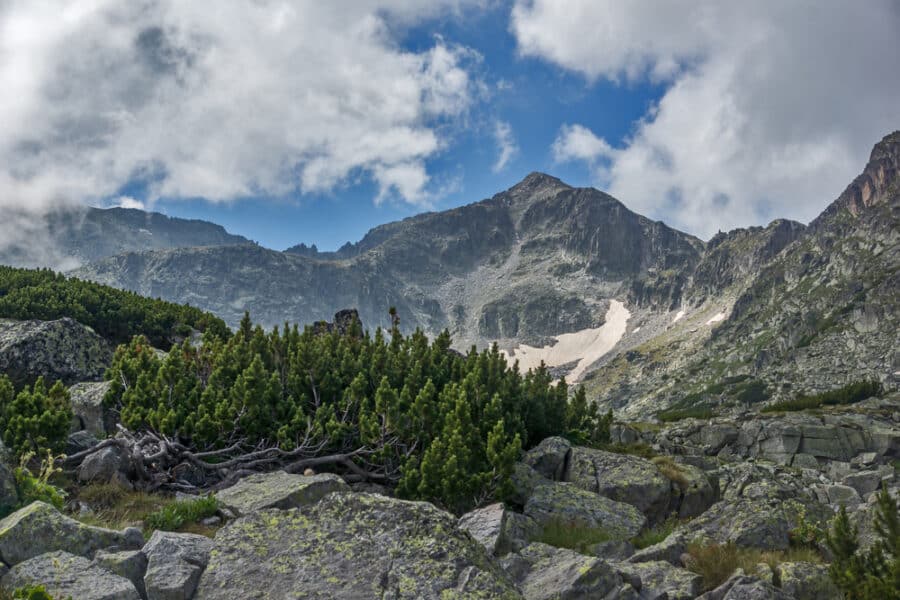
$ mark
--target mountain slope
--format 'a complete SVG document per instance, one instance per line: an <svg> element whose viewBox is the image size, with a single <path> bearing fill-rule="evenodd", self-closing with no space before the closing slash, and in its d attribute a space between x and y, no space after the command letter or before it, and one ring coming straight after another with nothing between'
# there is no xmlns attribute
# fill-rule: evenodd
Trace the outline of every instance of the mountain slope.
<svg viewBox="0 0 900 600"><path fill-rule="evenodd" d="M38 244L32 237L27 244L0 245L0 264L30 267L82 264L125 252L167 248L251 243L245 237L229 234L222 226L204 221L173 218L161 214L122 208L99 209L95 208L77 208L49 213L36 225L35 234L40 239ZM39 253L35 251L37 246L41 246Z"/></svg>
<svg viewBox="0 0 900 600"><path fill-rule="evenodd" d="M552 177L534 172L514 187L487 200L443 212L425 214L375 228L361 240L334 253L275 252L255 247L224 247L131 253L98 261L78 271L78 275L150 295L176 299L210 309L235 324L247 309L259 320L270 325L286 321L307 322L327 318L341 307L357 306L364 321L369 325L388 324L387 307L397 306L404 330L420 326L431 334L449 326L459 346L499 340L510 348L521 342L543 344L558 335L602 325L611 298L618 297L652 271L681 270L698 263L703 247L702 241L635 214L613 198L594 189L575 189Z"/></svg>
<svg viewBox="0 0 900 600"><path fill-rule="evenodd" d="M733 397L732 390L754 380L766 385L766 395L777 397L828 390L857 380L874 379L895 387L900 366L900 312L897 301L900 280L900 131L878 142L863 173L806 229L777 221L761 232L742 230L712 239L701 263L690 278L685 295L692 300L704 299L695 309L710 305L709 296L731 294L711 335L699 339L690 331L710 315L708 311L692 322L689 317L669 331L612 359L592 374L588 386L609 404L640 415L674 404L718 404ZM759 256L755 271L719 261L722 248L743 243L740 261Z"/></svg>
<svg viewBox="0 0 900 600"><path fill-rule="evenodd" d="M631 212L615 198L597 190L573 188L550 176L534 172L517 185L489 199L447 211L428 213L376 227L358 242L329 253L298 246L282 253L247 245L132 252L96 261L76 273L108 284L205 308L236 324L246 309L267 325L328 319L340 307L357 307L367 326L390 325L387 307L396 306L404 331L420 327L430 334L449 327L458 348L496 342L525 368L544 360L560 374L583 377L593 395L609 406L646 415L671 405L712 404L825 389L866 377L893 384L898 343L898 176L900 160L900 133L893 133L877 144L862 175L809 226L787 220L719 234L707 243ZM748 388L762 393L739 395Z"/></svg>

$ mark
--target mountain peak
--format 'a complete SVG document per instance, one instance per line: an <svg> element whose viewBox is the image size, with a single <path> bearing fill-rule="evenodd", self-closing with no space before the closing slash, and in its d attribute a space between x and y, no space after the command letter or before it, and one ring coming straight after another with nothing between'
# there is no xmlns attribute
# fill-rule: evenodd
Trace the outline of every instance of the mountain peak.
<svg viewBox="0 0 900 600"><path fill-rule="evenodd" d="M559 179L545 173L535 171L530 173L521 181L512 187L509 191L532 193L541 190L557 188L563 188L568 189L571 187L563 182Z"/></svg>
<svg viewBox="0 0 900 600"><path fill-rule="evenodd" d="M862 173L847 188L833 205L824 214L831 212L832 207L845 208L854 215L858 215L868 208L884 202L890 194L896 182L900 180L900 131L895 131L885 137L874 146L869 161Z"/></svg>

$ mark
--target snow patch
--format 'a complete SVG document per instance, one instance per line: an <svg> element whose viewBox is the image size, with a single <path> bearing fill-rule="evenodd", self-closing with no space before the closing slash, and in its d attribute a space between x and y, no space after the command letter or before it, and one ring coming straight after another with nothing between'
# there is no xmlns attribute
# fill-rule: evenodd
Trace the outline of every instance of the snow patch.
<svg viewBox="0 0 900 600"><path fill-rule="evenodd" d="M558 336L554 345L537 348L523 344L515 348L511 354L503 352L508 362L519 361L520 368L523 372L539 366L542 360L547 366L554 367L578 361L577 365L566 377L571 381L576 381L591 364L610 351L622 338L626 332L627 322L631 315L622 302L611 300L604 323L601 327L583 330Z"/></svg>
<svg viewBox="0 0 900 600"><path fill-rule="evenodd" d="M641 327L640 326L636 328L632 331L632 333L636 333L640 331Z"/></svg>
<svg viewBox="0 0 900 600"><path fill-rule="evenodd" d="M683 318L685 314L685 310L680 310L676 315L673 320L672 322L673 324L677 322L682 318Z"/></svg>
<svg viewBox="0 0 900 600"><path fill-rule="evenodd" d="M714 323L722 321L725 317L725 313L723 312L719 312L709 319L706 323L706 325L710 325Z"/></svg>

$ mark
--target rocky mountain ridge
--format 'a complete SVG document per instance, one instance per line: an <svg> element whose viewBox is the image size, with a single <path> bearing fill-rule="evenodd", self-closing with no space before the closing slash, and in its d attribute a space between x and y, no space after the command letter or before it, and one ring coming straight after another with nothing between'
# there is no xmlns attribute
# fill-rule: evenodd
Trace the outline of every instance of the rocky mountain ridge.
<svg viewBox="0 0 900 600"><path fill-rule="evenodd" d="M222 226L201 220L173 218L163 214L128 208L79 208L60 209L49 213L38 223L35 234L42 247L41 252L36 254L32 245L38 242L31 238L28 245L0 246L0 264L23 267L68 265L68 268L125 252L168 248L244 244L251 244L250 240L227 232Z"/></svg>

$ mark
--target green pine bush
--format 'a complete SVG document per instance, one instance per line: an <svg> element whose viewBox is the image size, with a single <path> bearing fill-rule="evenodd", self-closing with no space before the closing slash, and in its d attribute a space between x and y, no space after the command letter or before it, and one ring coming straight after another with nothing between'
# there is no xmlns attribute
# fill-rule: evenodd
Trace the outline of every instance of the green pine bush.
<svg viewBox="0 0 900 600"><path fill-rule="evenodd" d="M146 337L139 336L118 348L106 377L112 384L104 402L120 411L122 423L131 430L151 429L176 438L198 451L221 448L240 438L250 447L275 445L290 452L303 440L308 428L323 455L367 446L373 452L365 457L367 468L396 475L397 493L405 498L430 500L456 513L509 493L512 468L522 449L534 446L549 435L568 435L587 442L602 443L608 439L610 415L600 415L579 389L569 403L566 381L556 383L545 366L522 374L516 366L509 366L497 347L479 352L475 348L463 355L450 350L451 338L446 331L430 341L421 330L405 337L395 326L388 332L378 329L373 336L357 325L349 335L293 326L266 332L246 316L232 338L208 336L199 348L186 342L173 348L164 358L157 355Z"/></svg>
<svg viewBox="0 0 900 600"><path fill-rule="evenodd" d="M47 450L53 453L60 453L64 448L72 418L72 411L68 392L61 382L57 382L48 390L43 378L39 378L31 388L27 386L16 395L8 378L0 375L0 434L5 444L18 458L28 453L41 453Z"/></svg>
<svg viewBox="0 0 900 600"><path fill-rule="evenodd" d="M875 520L876 541L870 549L864 552L860 550L857 528L851 524L848 514L843 506L833 521L826 538L827 545L833 556L829 571L831 578L848 600L897 600L900 596L900 515L897 502L884 485L877 497Z"/></svg>

